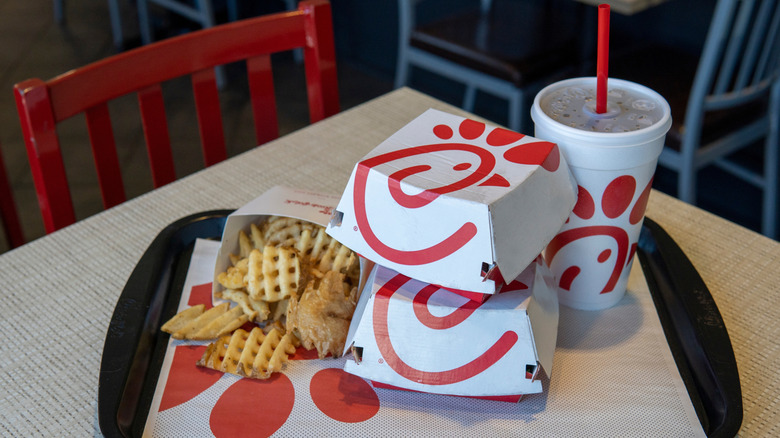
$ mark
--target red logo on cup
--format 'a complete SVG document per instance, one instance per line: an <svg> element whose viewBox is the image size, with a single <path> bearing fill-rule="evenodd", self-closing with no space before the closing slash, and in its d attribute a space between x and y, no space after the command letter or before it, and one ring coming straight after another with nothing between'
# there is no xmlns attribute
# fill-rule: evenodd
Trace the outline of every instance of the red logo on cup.
<svg viewBox="0 0 780 438"><path fill-rule="evenodd" d="M610 276L606 280L600 293L604 294L613 291L624 269L630 261L636 249L636 243L629 242L629 235L623 227L612 225L589 225L561 231L550 243L545 252L548 263L552 264L555 257L564 247L578 240L596 236L607 236L612 238L617 247L617 256ZM622 175L611 181L604 190L601 199L600 210L607 219L615 219L628 212L636 192L636 181L632 176ZM586 221L594 217L597 207L591 194L584 188L579 186L578 200L571 214ZM636 225L642 220L651 190L652 178L637 199L630 211L628 221L632 225ZM573 282L583 269L578 264L572 264L559 274L559 288L569 291ZM611 257L611 249L593 252L593 254L598 263L603 263Z"/></svg>

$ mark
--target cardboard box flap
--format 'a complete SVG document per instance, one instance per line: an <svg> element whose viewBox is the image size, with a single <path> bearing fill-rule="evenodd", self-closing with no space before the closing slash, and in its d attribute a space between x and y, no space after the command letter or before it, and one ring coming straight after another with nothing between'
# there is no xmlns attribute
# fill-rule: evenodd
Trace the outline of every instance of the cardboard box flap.
<svg viewBox="0 0 780 438"><path fill-rule="evenodd" d="M436 110L428 110L375 148L355 166L327 232L368 259L415 279L460 290L494 294L502 284L484 274L497 266L504 278L515 278L537 256L566 220L576 200L576 185L556 145L504 129Z"/></svg>
<svg viewBox="0 0 780 438"><path fill-rule="evenodd" d="M536 261L538 268L534 270L533 300L529 303L528 313L531 324L536 352L540 364L549 377L552 373L553 358L557 340L559 313L559 307L556 284L553 276L540 256Z"/></svg>

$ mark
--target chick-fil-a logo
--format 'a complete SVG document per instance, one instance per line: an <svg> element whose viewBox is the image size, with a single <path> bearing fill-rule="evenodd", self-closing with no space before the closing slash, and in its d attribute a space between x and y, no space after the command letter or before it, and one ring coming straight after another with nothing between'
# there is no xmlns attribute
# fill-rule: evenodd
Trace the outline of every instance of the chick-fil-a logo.
<svg viewBox="0 0 780 438"><path fill-rule="evenodd" d="M517 164L541 166L551 172L557 170L560 160L557 144L539 141L516 144L524 135L501 128L493 128L488 131L484 123L465 118L458 126L457 134L449 125L440 124L433 127L432 132L442 142L404 148L366 159L357 165L353 192L354 208L358 227L369 246L378 254L391 262L407 265L422 265L438 261L456 252L470 241L477 233L476 224L467 221L445 238L424 248L413 250L403 250L391 247L376 234L371 225L366 205L367 188L369 173L376 167L417 156L421 157L421 164L409 165L390 174L387 181L389 194L399 206L409 209L421 208L433 202L440 196L475 186L509 187L511 183L502 175L495 172L497 160L502 159ZM476 166L469 162L463 162L453 166L451 171L464 173L463 177L448 184L426 189L416 194L406 194L400 186L404 179L429 171L433 168L427 163L424 156L448 151L459 151L469 153L476 157ZM486 149L478 140L485 136L484 143L496 149Z"/></svg>
<svg viewBox="0 0 780 438"><path fill-rule="evenodd" d="M408 380L427 385L445 385L461 382L480 374L507 354L517 342L520 337L513 331L506 331L489 347L484 352L465 364L448 370L438 371L426 371L415 368L402 359L393 346L388 324L388 316L391 297L411 279L398 273L383 285L376 294L373 312L373 327L378 348L384 360L394 371ZM469 300L446 316L434 316L428 308L428 301L433 294L440 290L439 286L427 285L420 290L413 299L413 311L420 323L432 330L447 330L464 322L482 304Z"/></svg>
<svg viewBox="0 0 780 438"><path fill-rule="evenodd" d="M616 246L617 253L609 275L605 280L600 294L612 292L624 271L631 261L636 249L635 237L630 237L624 226L607 224L603 222L617 219L630 211L627 218L630 227L639 227L642 221L652 186L652 178L638 196L632 208L631 204L636 194L637 184L635 178L629 175L623 175L615 178L606 186L601 197L600 213L604 216L597 215L597 205L589 191L582 186L578 187L578 200L571 215L585 225L562 231L552 240L546 249L546 258L551 266L558 254L570 244L588 238L608 236ZM564 290L570 290L574 281L583 269L580 265L590 261L583 259L577 261L571 260L569 265L558 271L559 287ZM601 265L611 258L613 252L608 248L601 249L594 245L593 259ZM588 224L599 220L602 224Z"/></svg>

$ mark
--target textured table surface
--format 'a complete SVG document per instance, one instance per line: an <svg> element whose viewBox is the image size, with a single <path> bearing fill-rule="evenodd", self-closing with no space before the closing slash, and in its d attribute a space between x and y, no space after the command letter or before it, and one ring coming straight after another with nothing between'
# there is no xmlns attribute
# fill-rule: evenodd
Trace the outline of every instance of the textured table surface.
<svg viewBox="0 0 780 438"><path fill-rule="evenodd" d="M466 113L409 89L401 89L178 181L0 256L0 281L4 303L0 308L0 384L5 388L0 398L0 435L9 436L100 435L97 417L97 384L104 337L117 299L133 268L156 235L168 224L189 214L212 209L237 208L273 186L282 185L328 193L340 194L355 162L385 138L431 106L461 115ZM744 417L741 436L771 436L779 434L780 364L780 311L776 298L780 275L780 245L776 242L655 191L650 198L647 215L664 227L691 259L712 292L729 331L739 367L743 395ZM553 372L552 385L560 377ZM548 407L557 400L547 399Z"/></svg>

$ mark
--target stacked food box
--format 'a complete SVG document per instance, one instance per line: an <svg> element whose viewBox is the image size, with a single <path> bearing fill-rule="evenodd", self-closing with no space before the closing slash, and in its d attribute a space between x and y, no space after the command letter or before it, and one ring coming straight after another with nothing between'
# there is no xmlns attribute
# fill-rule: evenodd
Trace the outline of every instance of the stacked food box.
<svg viewBox="0 0 780 438"><path fill-rule="evenodd" d="M539 254L565 222L576 202L576 184L557 145L494 126L435 110L428 110L381 143L355 166L326 232L374 264L352 319L345 348L348 358L344 370L368 379L378 386L443 394L517 400L524 394L541 392L540 369L550 374L557 333L558 305L554 280Z"/></svg>

